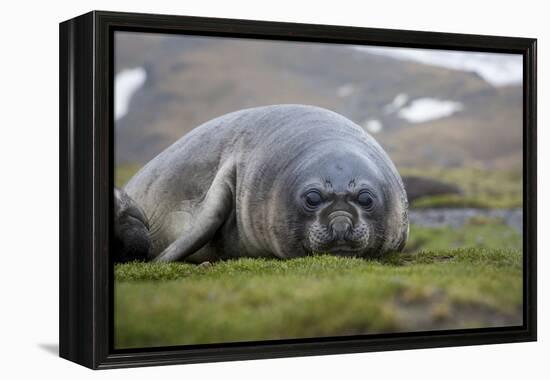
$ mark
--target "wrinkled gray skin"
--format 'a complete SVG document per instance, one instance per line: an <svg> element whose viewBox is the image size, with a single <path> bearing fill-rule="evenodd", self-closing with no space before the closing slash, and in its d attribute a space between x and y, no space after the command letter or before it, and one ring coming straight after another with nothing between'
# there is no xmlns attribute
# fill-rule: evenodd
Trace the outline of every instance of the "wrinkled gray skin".
<svg viewBox="0 0 550 380"><path fill-rule="evenodd" d="M361 257L374 256L403 247L408 235L407 199L401 179L390 159L374 139L354 123L340 115L318 107L298 105L277 105L242 110L219 117L198 127L175 143L151 161L129 181L124 190L141 208L148 218L151 247L148 259L159 261L180 261L199 262L240 257L267 257L290 258L308 255L316 252Z"/></svg>
<svg viewBox="0 0 550 380"><path fill-rule="evenodd" d="M115 188L114 197L114 217L115 221L114 228L114 241L115 261L120 262L125 262L135 260L146 260L150 255L151 242L149 236L149 227L147 219L142 209L122 190Z"/></svg>

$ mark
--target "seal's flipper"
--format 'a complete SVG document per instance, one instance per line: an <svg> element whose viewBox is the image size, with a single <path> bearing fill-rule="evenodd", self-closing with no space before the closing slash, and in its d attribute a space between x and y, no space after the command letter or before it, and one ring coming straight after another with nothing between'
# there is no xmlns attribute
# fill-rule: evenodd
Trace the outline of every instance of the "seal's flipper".
<svg viewBox="0 0 550 380"><path fill-rule="evenodd" d="M114 258L115 262L126 262L136 260L144 260L148 259L151 246L149 232L149 224L144 212L134 200L123 190L115 188L114 195Z"/></svg>
<svg viewBox="0 0 550 380"><path fill-rule="evenodd" d="M215 178L204 199L193 213L193 222L186 230L182 232L182 235L157 256L153 261L168 262L179 261L184 259L192 254L201 248L211 240L219 229L224 223L231 212L233 207L233 194L231 180L231 169L222 169Z"/></svg>

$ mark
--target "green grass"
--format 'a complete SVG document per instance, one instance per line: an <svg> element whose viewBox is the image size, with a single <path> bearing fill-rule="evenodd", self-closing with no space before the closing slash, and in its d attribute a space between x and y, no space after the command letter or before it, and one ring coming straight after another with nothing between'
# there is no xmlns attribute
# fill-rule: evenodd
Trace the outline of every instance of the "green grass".
<svg viewBox="0 0 550 380"><path fill-rule="evenodd" d="M483 208L509 208L522 207L522 175L521 170L505 170L473 168L424 168L418 169L400 168L401 176L414 175L437 179L446 182L457 185L463 190L463 194L458 195L435 196L418 199L411 204L411 208L430 208L447 207L462 208L466 207Z"/></svg>
<svg viewBox="0 0 550 380"><path fill-rule="evenodd" d="M405 252L417 252L420 250L439 250L443 251L449 249L465 247L494 249L492 248L508 248L518 250L522 250L522 241L521 234L498 219L486 218L478 218L471 218L465 225L460 228L441 227L437 228L423 227L415 225L410 225L410 232L408 241L405 248Z"/></svg>
<svg viewBox="0 0 550 380"><path fill-rule="evenodd" d="M138 164L123 164L115 167L115 186L119 187L119 188L123 187L142 166Z"/></svg>
<svg viewBox="0 0 550 380"><path fill-rule="evenodd" d="M388 255L378 260L368 260L321 255L289 260L243 259L214 263L208 267L182 263L137 263L119 264L115 268L115 346L121 348L279 339L438 329L470 328L521 324L522 286L521 238L518 233L495 220L474 220L460 229L429 229L412 226L411 238L406 252ZM447 249L456 245L467 248Z"/></svg>

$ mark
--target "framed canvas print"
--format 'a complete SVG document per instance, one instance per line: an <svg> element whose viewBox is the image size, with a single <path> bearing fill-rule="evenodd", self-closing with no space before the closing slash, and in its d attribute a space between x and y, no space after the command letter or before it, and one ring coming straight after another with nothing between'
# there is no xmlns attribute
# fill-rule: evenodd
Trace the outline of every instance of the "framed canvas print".
<svg viewBox="0 0 550 380"><path fill-rule="evenodd" d="M92 368L104 368L530 341L536 340L536 39L471 35L95 11L60 23L60 356Z"/></svg>

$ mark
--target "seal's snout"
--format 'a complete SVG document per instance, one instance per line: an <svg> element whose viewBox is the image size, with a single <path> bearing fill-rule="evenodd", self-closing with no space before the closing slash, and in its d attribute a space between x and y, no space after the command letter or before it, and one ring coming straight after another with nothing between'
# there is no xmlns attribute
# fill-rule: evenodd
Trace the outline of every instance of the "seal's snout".
<svg viewBox="0 0 550 380"><path fill-rule="evenodd" d="M342 211L338 211L332 213L329 217L330 220L328 224L331 235L334 241L338 241L349 240L353 229L352 217L349 213Z"/></svg>
<svg viewBox="0 0 550 380"><path fill-rule="evenodd" d="M332 233L335 240L348 240L350 234L351 228L351 224L346 222L337 222L333 224L332 229Z"/></svg>

